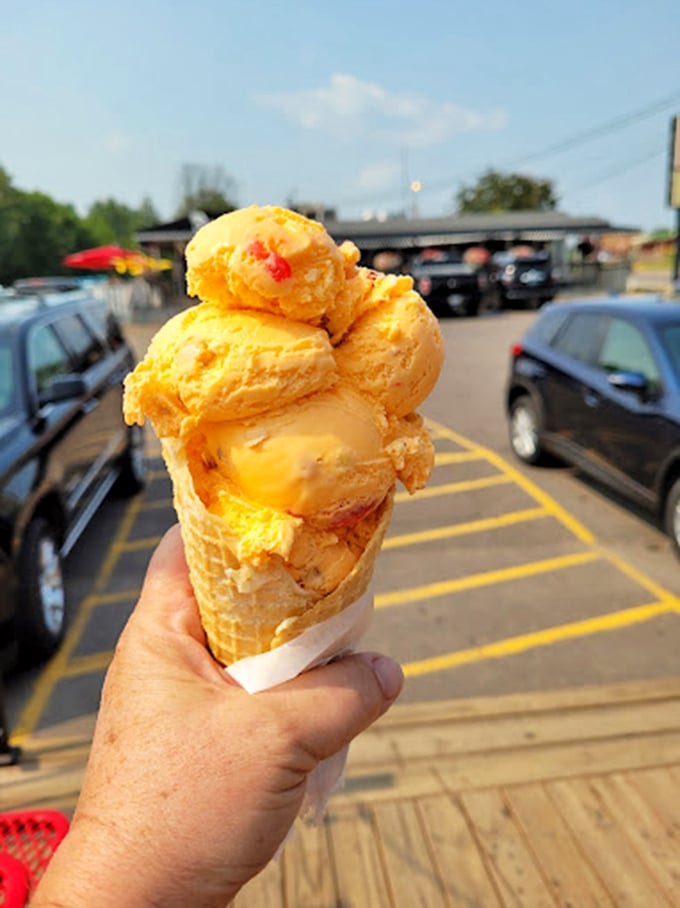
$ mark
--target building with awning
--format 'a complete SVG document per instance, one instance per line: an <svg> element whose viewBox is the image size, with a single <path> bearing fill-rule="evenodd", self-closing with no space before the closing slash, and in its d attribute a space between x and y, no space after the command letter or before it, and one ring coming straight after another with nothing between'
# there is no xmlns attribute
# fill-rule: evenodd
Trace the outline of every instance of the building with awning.
<svg viewBox="0 0 680 908"><path fill-rule="evenodd" d="M572 215L558 211L523 211L456 215L432 218L410 217L393 217L365 220L342 220L334 218L332 210L324 209L319 218L336 242L351 240L361 250L361 264L372 266L377 255L390 254L405 267L411 258L423 250L433 247L460 247L462 251L471 246L486 246L492 253L521 243L548 249L557 263L564 262L568 238L597 238L610 233L639 233L639 228L615 224L596 216ZM184 249L193 234L205 223L223 213L222 212L193 212L186 217L167 223L151 226L135 234L135 239L148 254L156 257L171 258L182 268ZM302 213L315 216L309 207L301 206Z"/></svg>

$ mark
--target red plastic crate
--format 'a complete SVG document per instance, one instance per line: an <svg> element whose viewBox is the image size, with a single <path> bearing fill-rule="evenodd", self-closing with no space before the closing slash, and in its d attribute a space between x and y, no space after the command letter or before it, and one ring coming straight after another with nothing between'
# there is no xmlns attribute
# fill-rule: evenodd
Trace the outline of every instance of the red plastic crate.
<svg viewBox="0 0 680 908"><path fill-rule="evenodd" d="M36 886L57 847L69 829L69 819L61 812L49 810L28 810L0 814L0 857L7 855L17 861L23 866L28 882L29 892ZM5 905L23 904L18 902Z"/></svg>
<svg viewBox="0 0 680 908"><path fill-rule="evenodd" d="M26 903L29 892L29 880L27 872L21 863L5 852L0 852L0 908L22 908Z"/></svg>

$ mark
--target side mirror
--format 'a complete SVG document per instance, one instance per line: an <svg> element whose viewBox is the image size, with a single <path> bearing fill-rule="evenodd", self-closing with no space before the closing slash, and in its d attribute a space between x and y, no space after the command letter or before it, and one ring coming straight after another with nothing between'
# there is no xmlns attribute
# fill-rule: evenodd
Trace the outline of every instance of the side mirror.
<svg viewBox="0 0 680 908"><path fill-rule="evenodd" d="M78 399L84 395L87 389L87 385L82 377L73 375L68 375L55 378L44 391L40 393L39 400L41 406L48 404Z"/></svg>
<svg viewBox="0 0 680 908"><path fill-rule="evenodd" d="M646 377L643 373L634 371L622 371L613 373L608 376L609 384L618 390L633 393L639 398L644 401L651 399L654 395L653 389L650 385Z"/></svg>

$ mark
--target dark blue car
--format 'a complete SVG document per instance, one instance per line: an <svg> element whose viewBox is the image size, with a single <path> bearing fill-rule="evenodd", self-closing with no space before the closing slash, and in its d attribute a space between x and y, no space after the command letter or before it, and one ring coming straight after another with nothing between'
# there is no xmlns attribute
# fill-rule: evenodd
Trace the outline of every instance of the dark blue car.
<svg viewBox="0 0 680 908"><path fill-rule="evenodd" d="M610 297L605 299L563 302L546 305L522 340L513 347L506 400L511 446L518 459L534 465L551 455L577 467L638 504L655 512L672 540L676 552L680 557L680 304L651 298Z"/></svg>

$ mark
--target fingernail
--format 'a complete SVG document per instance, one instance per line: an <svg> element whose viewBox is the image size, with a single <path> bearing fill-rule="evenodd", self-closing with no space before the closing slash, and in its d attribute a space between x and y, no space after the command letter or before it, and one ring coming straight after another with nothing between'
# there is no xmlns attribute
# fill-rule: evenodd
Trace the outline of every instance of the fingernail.
<svg viewBox="0 0 680 908"><path fill-rule="evenodd" d="M396 698L400 692L403 686L404 676L401 666L390 658L380 655L371 656L371 665L384 695L387 700L392 700Z"/></svg>

